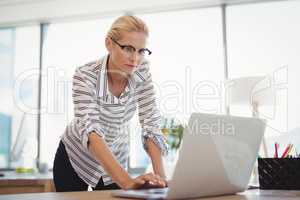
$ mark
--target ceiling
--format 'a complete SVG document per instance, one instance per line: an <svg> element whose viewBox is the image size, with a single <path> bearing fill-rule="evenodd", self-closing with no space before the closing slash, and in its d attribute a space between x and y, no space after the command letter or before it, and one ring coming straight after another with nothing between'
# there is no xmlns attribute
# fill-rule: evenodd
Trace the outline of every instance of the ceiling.
<svg viewBox="0 0 300 200"><path fill-rule="evenodd" d="M255 2L272 1L270 0L160 0L158 1L152 0L81 0L0 0L0 27L19 25L23 25L35 23L43 23L77 19L117 15L126 12L142 13L183 9L198 8L221 5L222 4L233 4Z"/></svg>

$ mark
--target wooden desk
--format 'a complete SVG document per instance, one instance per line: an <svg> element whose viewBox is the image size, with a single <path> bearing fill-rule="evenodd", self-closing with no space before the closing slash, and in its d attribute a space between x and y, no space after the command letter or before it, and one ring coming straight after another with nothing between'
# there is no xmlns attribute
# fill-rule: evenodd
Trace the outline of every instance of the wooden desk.
<svg viewBox="0 0 300 200"><path fill-rule="evenodd" d="M3 177L0 177L0 194L9 194L30 193L52 192L54 192L55 191L53 182L52 177L52 173L44 174L35 173L31 174L20 174L13 172L5 172Z"/></svg>
<svg viewBox="0 0 300 200"><path fill-rule="evenodd" d="M40 200L44 199L51 200L98 200L102 199L109 200L127 200L124 198L114 198L110 196L111 191L94 191L92 192L75 192L53 193L41 193L27 194L5 195L0 195L0 200ZM234 195L216 197L206 198L201 198L198 200L284 200L293 200L300 199L300 191L281 191L269 190L271 191L263 190L265 191L259 190L248 190L248 191Z"/></svg>

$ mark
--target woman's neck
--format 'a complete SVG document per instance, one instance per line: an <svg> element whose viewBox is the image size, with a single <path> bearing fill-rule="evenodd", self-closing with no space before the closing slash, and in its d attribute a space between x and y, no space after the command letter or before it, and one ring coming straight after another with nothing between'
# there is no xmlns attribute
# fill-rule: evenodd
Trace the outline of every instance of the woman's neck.
<svg viewBox="0 0 300 200"><path fill-rule="evenodd" d="M108 58L108 62L107 71L108 80L114 85L116 84L120 84L122 85L127 82L128 76L127 78L127 74L123 72L113 65L113 63L112 63L110 58Z"/></svg>

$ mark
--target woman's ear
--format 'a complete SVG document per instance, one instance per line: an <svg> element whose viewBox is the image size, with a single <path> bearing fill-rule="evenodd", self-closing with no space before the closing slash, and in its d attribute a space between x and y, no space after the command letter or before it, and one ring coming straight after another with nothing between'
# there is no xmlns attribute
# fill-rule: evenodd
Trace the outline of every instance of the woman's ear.
<svg viewBox="0 0 300 200"><path fill-rule="evenodd" d="M110 38L106 37L105 41L105 45L108 52L111 53L112 46L112 42Z"/></svg>

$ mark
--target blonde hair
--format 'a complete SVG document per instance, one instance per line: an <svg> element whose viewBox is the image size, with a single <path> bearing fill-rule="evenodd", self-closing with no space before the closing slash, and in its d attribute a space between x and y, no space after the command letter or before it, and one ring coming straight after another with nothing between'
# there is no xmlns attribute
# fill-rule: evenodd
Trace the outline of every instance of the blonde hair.
<svg viewBox="0 0 300 200"><path fill-rule="evenodd" d="M106 36L114 39L117 40L121 39L123 31L124 32L141 32L146 34L147 37L149 34L148 28L146 24L139 18L135 16L131 15L125 15L116 19L111 26Z"/></svg>

